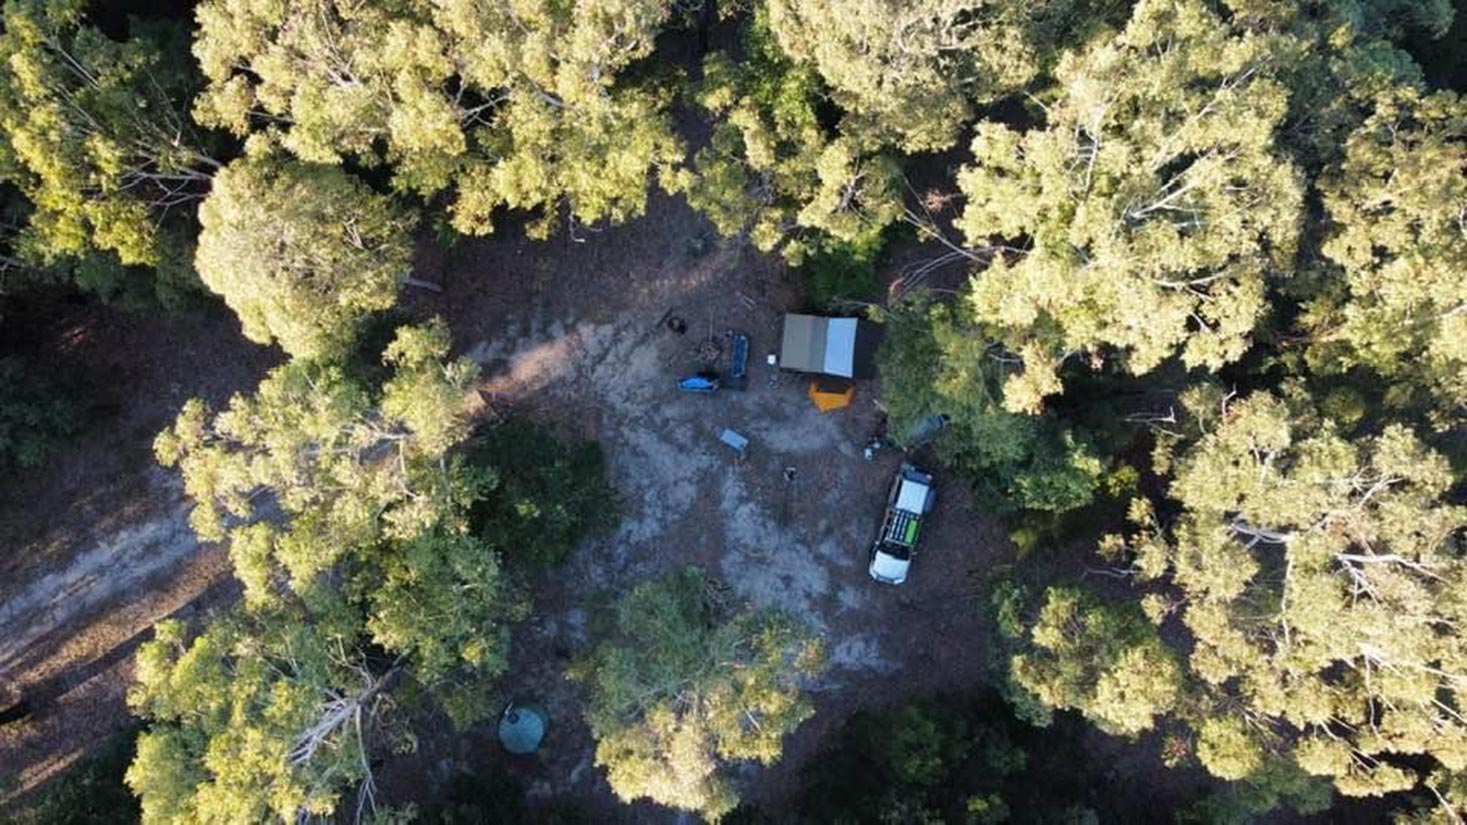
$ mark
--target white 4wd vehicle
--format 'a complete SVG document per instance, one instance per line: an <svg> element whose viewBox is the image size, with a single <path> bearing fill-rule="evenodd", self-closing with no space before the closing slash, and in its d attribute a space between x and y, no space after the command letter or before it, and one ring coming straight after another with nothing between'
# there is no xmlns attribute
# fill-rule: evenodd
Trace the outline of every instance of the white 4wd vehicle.
<svg viewBox="0 0 1467 825"><path fill-rule="evenodd" d="M934 505L936 496L932 475L910 464L904 463L896 476L889 494L887 506L880 529L872 548L869 573L874 580L888 584L902 584L905 580L921 533L923 521Z"/></svg>

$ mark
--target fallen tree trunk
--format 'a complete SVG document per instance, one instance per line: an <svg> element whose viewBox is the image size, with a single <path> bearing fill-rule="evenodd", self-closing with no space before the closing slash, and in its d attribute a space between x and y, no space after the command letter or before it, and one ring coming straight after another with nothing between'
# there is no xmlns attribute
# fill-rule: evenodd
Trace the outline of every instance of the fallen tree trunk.
<svg viewBox="0 0 1467 825"><path fill-rule="evenodd" d="M436 293L440 293L444 290L440 284L410 276L399 276L399 282L405 285L429 290Z"/></svg>

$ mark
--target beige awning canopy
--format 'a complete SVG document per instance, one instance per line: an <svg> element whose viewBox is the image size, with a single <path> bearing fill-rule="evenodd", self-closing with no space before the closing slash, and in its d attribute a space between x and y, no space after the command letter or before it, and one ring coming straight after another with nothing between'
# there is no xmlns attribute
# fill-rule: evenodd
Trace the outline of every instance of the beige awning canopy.
<svg viewBox="0 0 1467 825"><path fill-rule="evenodd" d="M781 368L793 371L829 375L847 378L870 378L874 372L874 356L879 337L879 326L854 318L832 318L800 314L786 314L784 319L780 361Z"/></svg>
<svg viewBox="0 0 1467 825"><path fill-rule="evenodd" d="M780 364L784 369L806 372L821 372L823 365L826 341L827 319L808 315L789 314L785 316L781 351Z"/></svg>

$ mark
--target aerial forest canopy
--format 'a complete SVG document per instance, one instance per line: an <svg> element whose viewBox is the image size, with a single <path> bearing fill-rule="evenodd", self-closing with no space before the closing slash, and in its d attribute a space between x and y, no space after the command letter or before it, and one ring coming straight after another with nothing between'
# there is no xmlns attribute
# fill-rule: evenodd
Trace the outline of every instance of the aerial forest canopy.
<svg viewBox="0 0 1467 825"><path fill-rule="evenodd" d="M1337 797L1385 797L1414 821L1460 822L1467 813L1467 95L1467 8L1450 0L640 0L197 0L190 19L121 18L83 0L5 0L0 38L0 298L62 284L144 313L226 306L244 337L283 355L255 389L216 404L180 396L153 448L181 479L199 540L225 545L243 595L207 622L164 622L141 648L129 704L147 725L126 778L150 823L410 816L377 788L373 765L414 745L413 722L437 712L463 730L494 715L513 626L528 615L535 581L618 512L596 449L525 422L487 424L479 372L443 321L402 311L421 249L494 233L556 243L640 218L656 197L678 197L731 247L776 254L796 277L832 260L870 270L889 246L907 256L882 298L833 280L826 309L859 307L885 328L879 401L897 441L937 420L928 447L1017 545L1011 566L983 573L996 636L943 642L998 650L995 685L1019 718L1042 726L1070 710L1113 737L1161 739L1170 764L1200 767L1230 790L1196 816L1252 817L1283 803L1311 813ZM809 718L826 663L818 632L787 613L733 600L710 573L678 563L619 593L569 669L611 791L718 819L739 809L745 769L779 761L786 738ZM40 464L80 427L83 405L39 369L0 358L0 472Z"/></svg>
<svg viewBox="0 0 1467 825"><path fill-rule="evenodd" d="M1067 54L1056 69L1055 99L1044 105L1042 125L1020 133L1001 123L979 122L972 150L976 162L958 175L967 203L957 224L973 246L994 238L1028 243L1012 264L1001 254L975 282L969 299L974 319L1023 360L1023 369L1005 382L1004 401L1011 410L1033 411L1060 388L1057 369L1066 358L1083 353L1117 360L1121 369L1139 375L1178 355L1186 366L1217 369L1241 356L1262 316L1268 283L1287 278L1295 256L1303 209L1303 180L1277 139L1287 111L1288 90L1274 78L1279 49L1269 36L1233 26L1200 4L1142 3L1121 33L1082 52Z"/></svg>
<svg viewBox="0 0 1467 825"><path fill-rule="evenodd" d="M681 158L683 148L671 128L665 88L617 75L651 53L655 37L674 11L666 1L494 4L463 2L346 3L317 0L234 2L204 0L196 11L199 28L193 49L208 83L193 107L198 121L242 136L258 130L270 135L304 162L338 164L350 159L367 166L391 164L393 189L427 198L446 191L453 228L474 235L493 230L492 213L501 207L537 211L534 233L547 233L559 220L563 203L573 222L621 221L643 212L649 173L667 173Z"/></svg>
<svg viewBox="0 0 1467 825"><path fill-rule="evenodd" d="M10 259L16 269L73 271L79 284L108 296L138 290L126 267L152 267L156 288L142 290L166 305L175 304L195 287L188 262L190 210L209 190L211 174L220 167L211 138L188 116L189 98L197 87L187 54L187 30L176 22L137 22L126 41L114 41L86 22L84 3L19 0L4 5L4 27L0 42L0 180L24 197L26 220L6 227Z"/></svg>

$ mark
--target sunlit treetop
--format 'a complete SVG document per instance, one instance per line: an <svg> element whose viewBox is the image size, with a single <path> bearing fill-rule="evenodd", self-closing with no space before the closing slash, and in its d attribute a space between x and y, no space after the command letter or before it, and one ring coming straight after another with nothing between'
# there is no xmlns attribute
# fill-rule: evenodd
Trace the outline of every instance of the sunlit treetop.
<svg viewBox="0 0 1467 825"><path fill-rule="evenodd" d="M491 214L499 207L539 212L534 232L547 233L565 202L576 221L623 220L643 212L649 175L681 159L681 148L665 115L666 93L617 83L619 73L651 52L653 40L670 13L666 1L616 0L569 4L546 2L499 4L412 1L363 3L328 0L207 0L196 10L200 27L194 50L210 83L196 104L196 118L242 135L258 129L277 134L283 145L304 160L334 164L348 157L367 164L389 163L396 188L426 196L452 189L451 220L458 231L479 234L492 230Z"/></svg>
<svg viewBox="0 0 1467 825"><path fill-rule="evenodd" d="M716 52L706 58L695 99L715 124L709 145L698 151L690 169L679 178L693 207L705 213L723 236L746 235L756 247L768 251L779 249L793 264L803 259L808 234L819 233L847 242L867 240L900 216L903 187L899 162L894 153L882 145L836 132L827 122L827 88L816 70L785 55L769 28L769 11L760 6L745 26L739 55Z"/></svg>
<svg viewBox="0 0 1467 825"><path fill-rule="evenodd" d="M974 106L1023 88L1039 72L1038 44L1032 42L1029 26L1047 4L1020 1L928 0L913 3L890 0L773 0L768 5L770 27L783 51L792 59L812 64L832 90L834 99L847 115L843 128L869 145L892 144L912 152L950 147L963 125L971 119Z"/></svg>
<svg viewBox="0 0 1467 825"><path fill-rule="evenodd" d="M824 668L823 648L816 638L783 613L729 604L730 594L695 567L637 585L621 599L616 608L616 636L603 641L575 668L574 677L586 683L591 697L584 716L597 740L596 764L605 768L612 790L627 803L644 797L665 805L696 811L714 822L737 806L740 797L728 763L739 759L774 764L782 752L784 738L813 714L813 707L802 689L803 682Z"/></svg>
<svg viewBox="0 0 1467 825"><path fill-rule="evenodd" d="M1057 368L1071 357L1116 358L1128 372L1143 374L1174 355L1190 366L1217 368L1241 356L1265 310L1267 284L1290 276L1302 217L1303 180L1275 139L1288 107L1289 91L1273 76L1274 37L1232 27L1201 3L1142 1L1124 32L1085 51L1066 55L1058 67L1059 96L1045 107L1043 126L1021 134L998 122L981 122L972 148L977 162L960 173L959 184L970 200L957 224L973 246L1002 239L1022 250L995 258L992 266L974 276L968 311L1023 362L1023 369L1006 383L1005 404L1015 410L1037 410L1044 396L1060 391Z"/></svg>
<svg viewBox="0 0 1467 825"><path fill-rule="evenodd" d="M1454 771L1467 766L1467 723L1457 710L1467 667L1467 645L1462 634L1467 568L1460 545L1467 512L1444 495L1454 481L1448 463L1403 427L1391 424L1372 436L1346 437L1295 389L1281 396L1259 393L1241 399L1205 391L1188 397L1199 414L1203 434L1177 456L1169 494L1181 514L1169 523L1143 500L1131 512L1140 529L1128 542L1110 538L1103 546L1107 554L1131 553L1140 579L1165 581L1173 588L1147 598L1145 605L1159 623L1175 611L1194 639L1188 662L1196 686L1192 693L1202 763L1224 779L1244 779L1285 757L1312 774L1328 777L1344 795L1365 796L1412 788L1423 776L1417 754Z"/></svg>
<svg viewBox="0 0 1467 825"><path fill-rule="evenodd" d="M1361 365L1390 380L1392 386L1385 400L1392 406L1426 408L1441 427L1460 419L1467 401L1467 150L1467 102L1452 92L1425 93L1405 85L1377 98L1372 115L1347 138L1342 159L1327 169L1319 182L1330 230L1323 246L1331 283L1310 305L1304 321L1314 334L1311 362L1328 371L1343 371Z"/></svg>
<svg viewBox="0 0 1467 825"><path fill-rule="evenodd" d="M207 192L211 172L220 166L184 109L197 83L186 53L186 31L178 25L132 22L126 40L114 41L84 20L85 3L50 0L9 0L3 7L4 22L0 40L0 180L17 188L31 205L12 244L19 259L38 267L78 266L77 281L106 295L120 287L122 266L151 266L169 270L158 276L158 298L170 300L169 290L187 290L197 282L187 272L187 226L191 209Z"/></svg>
<svg viewBox="0 0 1467 825"><path fill-rule="evenodd" d="M310 358L339 357L351 349L365 315L391 308L395 302L400 280L411 273L413 215L334 165L299 162L279 152L254 151L220 171L199 211L200 232L195 265L205 285L221 296L239 318L245 336L259 343L279 343L288 354Z"/></svg>

